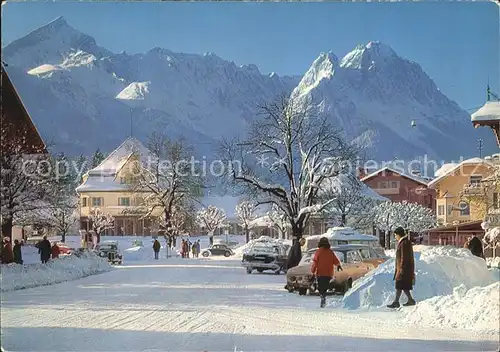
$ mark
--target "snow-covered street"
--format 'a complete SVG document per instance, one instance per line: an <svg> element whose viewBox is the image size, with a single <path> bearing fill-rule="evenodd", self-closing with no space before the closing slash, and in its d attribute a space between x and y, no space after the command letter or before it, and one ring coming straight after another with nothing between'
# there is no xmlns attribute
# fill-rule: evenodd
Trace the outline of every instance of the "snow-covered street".
<svg viewBox="0 0 500 352"><path fill-rule="evenodd" d="M4 293L2 297L2 344L6 351L265 351L318 351L348 350L352 351L435 350L457 351L498 350L498 336L490 334L457 329L424 328L404 323L403 312L391 312L381 309L368 312L351 311L337 308L319 309L319 297L301 296L287 293L283 288L285 279L283 275L265 274L246 274L237 259L193 259L169 258L155 262L130 262L109 272L55 285ZM338 296L328 300L341 300Z"/></svg>

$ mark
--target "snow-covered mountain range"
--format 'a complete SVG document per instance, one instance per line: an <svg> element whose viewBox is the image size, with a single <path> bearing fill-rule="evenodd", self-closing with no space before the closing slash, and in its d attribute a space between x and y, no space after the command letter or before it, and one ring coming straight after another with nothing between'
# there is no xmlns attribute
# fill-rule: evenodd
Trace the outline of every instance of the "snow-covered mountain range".
<svg viewBox="0 0 500 352"><path fill-rule="evenodd" d="M409 158L426 153L435 158L449 159L476 154L476 139L483 137L487 148L493 148L494 140L486 131L474 131L468 114L442 93L418 64L399 57L389 46L376 42L360 45L340 60L332 53L321 53L303 76L281 77L274 73L265 76L255 65L238 66L213 54L192 54L176 53L158 47L141 54L114 53L97 45L95 39L75 29L60 17L8 45L2 49L2 60L8 64L7 70L41 133L46 141L55 143L56 149L72 153L92 153L98 146L102 150L113 150L129 135L131 118L134 136L144 141L155 129L163 128L173 135L181 135L194 143L198 152L210 155L211 146L223 136L244 135L247 123L254 118L258 105L285 92L301 99L312 97L320 110L345 131L349 139L366 146L367 155L378 160L389 160L395 157ZM416 120L418 126L411 128L411 120Z"/></svg>

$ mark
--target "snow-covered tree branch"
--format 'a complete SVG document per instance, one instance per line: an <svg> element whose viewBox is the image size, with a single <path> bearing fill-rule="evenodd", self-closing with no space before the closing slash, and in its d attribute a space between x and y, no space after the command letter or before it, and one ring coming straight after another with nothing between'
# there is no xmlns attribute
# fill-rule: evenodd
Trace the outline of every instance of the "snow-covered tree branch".
<svg viewBox="0 0 500 352"><path fill-rule="evenodd" d="M247 244L250 239L249 229L250 231L252 219L254 221L255 203L248 201L243 201L236 205L235 211L239 221L240 225L243 229L245 233Z"/></svg>
<svg viewBox="0 0 500 352"><path fill-rule="evenodd" d="M136 199L141 199L141 203L135 205L126 211L138 214L142 214L144 218L156 218L160 212L164 220L159 222L166 231L168 236L173 234L168 233L176 228L172 223L175 209L181 209L196 198L202 186L202 181L197 171L192 169L192 165L188 162L192 156L192 148L181 139L173 141L161 132L154 132L150 138L148 145L150 154L147 162L136 156L129 178L131 190L136 193Z"/></svg>
<svg viewBox="0 0 500 352"><path fill-rule="evenodd" d="M203 228L207 232L210 239L210 244L213 244L213 236L216 229L221 227L224 223L226 219L226 215L224 211L214 206L209 206L202 209L197 212L197 222L199 226Z"/></svg>
<svg viewBox="0 0 500 352"><path fill-rule="evenodd" d="M291 227L290 222L285 213L279 208L275 205L274 206L273 204L271 209L267 214L271 222L272 226L276 227L278 230L282 239L285 239L287 234L288 229Z"/></svg>
<svg viewBox="0 0 500 352"><path fill-rule="evenodd" d="M97 237L97 243L100 243L100 238L103 232L108 229L112 229L114 226L114 218L108 213L103 213L100 208L91 208L89 215L89 219L91 226L92 230L93 230Z"/></svg>
<svg viewBox="0 0 500 352"><path fill-rule="evenodd" d="M311 215L324 209L330 204L332 200L323 200L317 195L327 178L340 174L355 157L356 153L352 146L345 142L341 132L333 128L328 118L318 116L311 101L307 99L296 99L283 95L275 101L264 105L260 109L260 117L253 122L248 133L248 140L243 142L237 140L223 141L221 148L221 159L227 163L235 165L235 160L239 160L238 167L228 168L226 173L227 179L245 195L256 201L257 205L274 204L285 213L290 222L293 235L297 240L302 237L306 225ZM298 241L289 259L290 265L296 265L301 258Z"/></svg>
<svg viewBox="0 0 500 352"><path fill-rule="evenodd" d="M340 226L353 226L357 228L364 228L373 226L373 208L378 204L388 199L382 197L372 190L357 178L355 175L346 173L327 179L321 191L321 197L332 200L329 206L325 209L324 213L328 215L329 218L334 220Z"/></svg>
<svg viewBox="0 0 500 352"><path fill-rule="evenodd" d="M416 203L410 203L406 202L385 202L378 205L374 210L375 216L374 218L375 224L379 229L384 231L388 234L398 227L403 227L406 231L419 233L425 230L435 227L437 222L434 214L432 210L424 207ZM388 242L387 235L386 237L386 242Z"/></svg>

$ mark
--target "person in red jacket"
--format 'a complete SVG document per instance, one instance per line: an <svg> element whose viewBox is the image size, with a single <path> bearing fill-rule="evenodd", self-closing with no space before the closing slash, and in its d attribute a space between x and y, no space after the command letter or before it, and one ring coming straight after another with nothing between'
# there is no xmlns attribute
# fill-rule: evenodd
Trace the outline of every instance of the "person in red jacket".
<svg viewBox="0 0 500 352"><path fill-rule="evenodd" d="M316 276L317 280L318 289L321 299L320 307L324 307L326 302L326 293L328 289L334 273L334 267L335 265L340 272L342 269L339 259L330 248L330 243L326 237L322 237L318 244L318 249L315 254L311 269L312 274Z"/></svg>
<svg viewBox="0 0 500 352"><path fill-rule="evenodd" d="M52 259L58 258L60 253L60 248L58 247L56 242L54 242L52 248L51 246L51 251Z"/></svg>

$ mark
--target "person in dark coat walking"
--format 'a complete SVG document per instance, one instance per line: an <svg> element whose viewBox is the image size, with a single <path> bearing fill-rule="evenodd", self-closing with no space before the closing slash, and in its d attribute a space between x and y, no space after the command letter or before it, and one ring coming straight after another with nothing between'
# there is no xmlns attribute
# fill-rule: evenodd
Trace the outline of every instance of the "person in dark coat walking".
<svg viewBox="0 0 500 352"><path fill-rule="evenodd" d="M49 241L47 240L47 236L43 236L43 240L38 243L37 245L38 251L40 255L42 264L43 263L47 263L49 260L51 256L51 245Z"/></svg>
<svg viewBox="0 0 500 352"><path fill-rule="evenodd" d="M12 248L9 237L5 237L3 241L2 254L2 263L4 264L8 264L13 262L14 261Z"/></svg>
<svg viewBox="0 0 500 352"><path fill-rule="evenodd" d="M161 246L160 242L156 239L155 239L153 244L153 248L154 252L155 260L158 260L159 258L159 253Z"/></svg>
<svg viewBox="0 0 500 352"><path fill-rule="evenodd" d="M15 263L19 264L23 264L21 246L22 248L22 244L16 239L14 242L13 253L13 258Z"/></svg>
<svg viewBox="0 0 500 352"><path fill-rule="evenodd" d="M400 306L399 300L400 300L402 290L408 298L408 302L402 305L407 306L414 306L416 303L410 292L413 288L415 277L415 269L414 256L412 244L408 236L402 227L398 227L394 232L397 242L398 240L395 258L395 271L394 278L395 282L396 296L394 302L387 306L390 308L399 308Z"/></svg>
<svg viewBox="0 0 500 352"><path fill-rule="evenodd" d="M318 249L315 254L311 268L311 272L317 279L318 290L321 298L320 306L323 308L326 302L326 294L330 285L330 282L333 276L335 266L339 271L343 271L339 260L331 249L329 241L326 237L322 237L318 244Z"/></svg>
<svg viewBox="0 0 500 352"><path fill-rule="evenodd" d="M476 256L484 259L484 255L482 243L480 239L475 235L468 241L467 246L467 247L471 252L472 254Z"/></svg>

